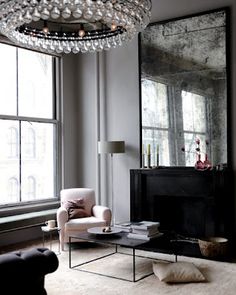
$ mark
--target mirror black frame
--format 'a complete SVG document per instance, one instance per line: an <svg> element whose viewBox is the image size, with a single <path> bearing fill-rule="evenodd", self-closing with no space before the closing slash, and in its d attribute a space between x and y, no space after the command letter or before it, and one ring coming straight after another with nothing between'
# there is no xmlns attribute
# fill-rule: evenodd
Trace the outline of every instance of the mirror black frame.
<svg viewBox="0 0 236 295"><path fill-rule="evenodd" d="M224 7L218 9L206 11L195 14L188 15L166 20L160 22L156 22L149 24L148 28L151 26L166 24L172 22L209 14L223 11L225 14L225 19L226 23L225 28L225 35L226 57L225 55L226 63L226 118L227 116L226 125L226 145L227 145L226 149L227 157L226 155L227 161L227 167L231 167L231 142L230 129L229 127L231 123L231 82L230 58L230 7ZM140 124L140 167L142 167L143 160L142 157L143 142L142 135L142 86L141 82L142 76L142 62L141 37L142 33L140 33L138 41L139 53L139 96ZM165 166L168 167L180 167L178 166Z"/></svg>

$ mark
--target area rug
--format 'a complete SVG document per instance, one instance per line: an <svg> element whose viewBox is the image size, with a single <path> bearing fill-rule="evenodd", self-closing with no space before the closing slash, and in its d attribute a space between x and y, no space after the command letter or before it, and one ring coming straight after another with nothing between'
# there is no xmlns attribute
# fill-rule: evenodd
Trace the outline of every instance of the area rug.
<svg viewBox="0 0 236 295"><path fill-rule="evenodd" d="M69 269L69 252L67 250L58 255L59 263L59 267L57 271L46 276L45 281L45 285L48 295L106 295L150 295L155 294L159 295L166 294L197 295L236 295L236 263L217 262L211 260L186 257L180 256L177 260L191 262L198 267L207 279L205 283L195 283L167 284L161 281L153 274L137 282L129 282L86 272L82 272L77 268ZM127 279L132 279L132 255L116 254L85 265L78 268L86 270L98 272L106 275L117 276ZM108 247L98 246L91 244L82 243L82 245L75 245L72 250L72 264L75 265L111 252L113 249ZM136 268L137 278L152 271L152 261L158 260L174 261L175 257L171 255L138 251L137 255L146 256L150 258L137 257L136 262ZM128 249L119 249L122 253L131 254Z"/></svg>

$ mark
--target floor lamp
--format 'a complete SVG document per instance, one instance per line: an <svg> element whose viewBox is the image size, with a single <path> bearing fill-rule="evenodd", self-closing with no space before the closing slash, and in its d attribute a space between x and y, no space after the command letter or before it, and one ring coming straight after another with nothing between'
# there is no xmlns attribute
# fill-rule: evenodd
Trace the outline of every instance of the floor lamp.
<svg viewBox="0 0 236 295"><path fill-rule="evenodd" d="M125 151L125 142L123 141L99 141L98 144L98 153L101 154L110 154L111 174L111 201L112 219L112 224L110 225L114 226L115 224L115 211L114 200L113 181L113 154L122 153L126 152Z"/></svg>

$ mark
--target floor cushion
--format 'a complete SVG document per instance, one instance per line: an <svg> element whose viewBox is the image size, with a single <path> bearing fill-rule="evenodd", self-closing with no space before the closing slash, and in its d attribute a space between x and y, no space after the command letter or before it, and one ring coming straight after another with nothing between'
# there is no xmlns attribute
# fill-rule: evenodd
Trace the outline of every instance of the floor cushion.
<svg viewBox="0 0 236 295"><path fill-rule="evenodd" d="M153 271L155 275L160 279L158 280L168 283L176 283L197 282L202 282L206 280L202 273L200 271L193 263L187 262L176 262L172 263L160 262L153 262Z"/></svg>

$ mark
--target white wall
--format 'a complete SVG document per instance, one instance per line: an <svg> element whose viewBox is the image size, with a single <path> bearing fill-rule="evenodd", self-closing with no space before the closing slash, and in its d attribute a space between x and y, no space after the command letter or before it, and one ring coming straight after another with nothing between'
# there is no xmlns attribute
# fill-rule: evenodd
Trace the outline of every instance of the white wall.
<svg viewBox="0 0 236 295"><path fill-rule="evenodd" d="M97 154L96 145L100 135L103 139L114 140L125 140L126 144L126 153L123 155L114 155L114 189L115 201L117 212L116 221L124 221L129 219L130 201L129 174L130 169L139 167L139 145L140 141L139 132L139 113L138 40L136 37L132 42L124 46L112 50L102 54L84 54L67 58L69 62L74 61L77 66L77 76L74 77L77 89L76 99L78 99L77 111L78 145L79 158L77 164L77 169L68 154L69 163L66 167L69 171L72 164L73 172L77 173L77 185L97 187L99 192L99 186L97 182L97 171L101 172L102 178L101 199L104 204L109 196L104 196L107 190L103 188L109 180L104 174L103 168L107 166L102 165L100 170L97 160ZM221 7L230 6L232 15L231 33L232 37L231 56L232 75L231 79L232 89L232 106L229 115L232 119L230 131L232 138L232 143L230 147L232 151L232 166L236 169L236 136L233 136L236 124L236 105L235 101L236 89L236 0L153 0L152 21L160 21L219 8ZM73 181L66 180L67 184L75 182L74 176L72 175ZM71 64L72 68L75 64ZM70 149L66 152L70 153Z"/></svg>

